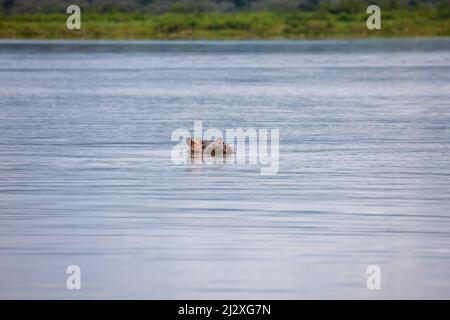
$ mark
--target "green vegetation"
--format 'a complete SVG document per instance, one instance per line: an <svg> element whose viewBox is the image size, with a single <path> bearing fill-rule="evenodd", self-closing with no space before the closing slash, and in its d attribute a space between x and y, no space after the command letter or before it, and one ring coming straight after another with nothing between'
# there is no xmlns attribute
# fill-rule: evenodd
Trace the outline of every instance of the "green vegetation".
<svg viewBox="0 0 450 320"><path fill-rule="evenodd" d="M82 9L82 30L68 30L65 23L68 16L62 7L48 5L35 12L25 6L26 0L18 7L13 0L3 0L0 12L0 38L39 39L278 39L335 38L397 37L450 36L450 14L449 1L424 3L416 0L416 5L399 5L400 2L391 0L380 1L387 9L382 6L382 30L367 30L366 25L366 4L355 0L322 1L318 0L232 1L204 1L200 2L174 1L165 4L164 11L156 5L160 2L149 0L131 0L120 2L124 7L128 3L128 8L115 6L111 3L100 0L92 0L86 10ZM233 4L232 8L225 5Z"/></svg>

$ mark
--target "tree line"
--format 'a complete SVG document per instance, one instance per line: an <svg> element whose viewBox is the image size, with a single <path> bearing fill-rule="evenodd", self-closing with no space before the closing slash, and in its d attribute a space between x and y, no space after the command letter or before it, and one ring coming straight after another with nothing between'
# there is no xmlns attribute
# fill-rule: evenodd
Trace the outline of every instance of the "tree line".
<svg viewBox="0 0 450 320"><path fill-rule="evenodd" d="M41 13L62 13L70 4L78 4L84 12L106 13L113 12L130 12L156 14L161 14L169 12L175 13L236 12L254 12L269 11L273 12L312 11L321 11L333 13L355 13L363 11L370 4L377 4L383 9L439 9L448 10L450 0L120 0L4 0L0 0L0 13L6 15Z"/></svg>

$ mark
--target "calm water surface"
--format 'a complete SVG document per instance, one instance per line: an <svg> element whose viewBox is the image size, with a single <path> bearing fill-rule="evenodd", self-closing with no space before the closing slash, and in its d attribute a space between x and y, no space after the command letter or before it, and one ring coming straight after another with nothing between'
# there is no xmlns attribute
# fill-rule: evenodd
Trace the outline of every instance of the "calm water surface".
<svg viewBox="0 0 450 320"><path fill-rule="evenodd" d="M0 298L443 298L450 298L450 39L428 40L272 42L0 42ZM205 128L280 128L280 168L277 176L261 176L259 165L215 164L174 164L170 159L172 130L181 127L193 130L193 120L202 120ZM70 291L65 288L67 265L76 264L82 268L82 291ZM376 291L366 289L366 268L373 263L381 267L383 289Z"/></svg>

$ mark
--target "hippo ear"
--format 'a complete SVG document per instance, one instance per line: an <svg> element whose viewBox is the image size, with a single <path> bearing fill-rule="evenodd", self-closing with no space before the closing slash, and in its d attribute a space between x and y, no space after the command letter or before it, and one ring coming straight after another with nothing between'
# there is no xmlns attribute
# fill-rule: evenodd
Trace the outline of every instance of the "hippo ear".
<svg viewBox="0 0 450 320"><path fill-rule="evenodd" d="M192 142L192 141L191 137L187 137L189 138L186 138L186 144L190 146L191 146Z"/></svg>

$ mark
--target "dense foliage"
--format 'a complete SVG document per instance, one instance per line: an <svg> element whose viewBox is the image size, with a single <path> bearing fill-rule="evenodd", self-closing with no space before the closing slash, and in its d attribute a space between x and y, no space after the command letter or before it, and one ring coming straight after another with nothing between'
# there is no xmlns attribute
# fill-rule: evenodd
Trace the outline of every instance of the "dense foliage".
<svg viewBox="0 0 450 320"><path fill-rule="evenodd" d="M0 20L0 38L24 38L47 39L67 38L82 39L288 39L315 38L338 38L450 36L450 21L449 0L378 0L370 0L371 4L378 3L382 9L382 30L368 30L365 22L368 16L366 10L367 2L363 0L201 0L126 0L122 1L100 0L0 0L1 5ZM67 30L65 22L67 18L66 6L77 2L82 9L82 30Z"/></svg>

